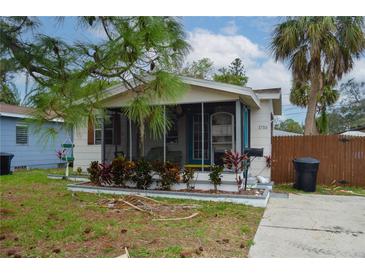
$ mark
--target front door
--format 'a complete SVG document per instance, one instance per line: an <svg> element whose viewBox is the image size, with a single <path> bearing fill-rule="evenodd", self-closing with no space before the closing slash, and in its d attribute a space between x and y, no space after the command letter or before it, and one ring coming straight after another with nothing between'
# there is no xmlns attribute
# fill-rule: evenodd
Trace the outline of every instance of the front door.
<svg viewBox="0 0 365 274"><path fill-rule="evenodd" d="M188 118L188 123L187 128L189 128L189 164L202 164L202 117L201 113L196 113L191 115L189 120ZM209 151L210 145L210 129L209 122L210 118L208 113L204 113L204 164L210 164L210 155Z"/></svg>
<svg viewBox="0 0 365 274"><path fill-rule="evenodd" d="M210 123L211 133L211 164L223 165L223 157L226 150L234 150L234 118L233 114L226 112L217 112L211 115Z"/></svg>

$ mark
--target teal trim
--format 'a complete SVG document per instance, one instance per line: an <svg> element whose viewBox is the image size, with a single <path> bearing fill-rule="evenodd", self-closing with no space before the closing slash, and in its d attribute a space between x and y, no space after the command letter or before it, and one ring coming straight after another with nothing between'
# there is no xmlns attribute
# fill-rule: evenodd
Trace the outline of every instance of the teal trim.
<svg viewBox="0 0 365 274"><path fill-rule="evenodd" d="M188 132L188 163L191 164L201 164L201 159L193 159L193 116L201 113L189 113L188 116L187 123L186 127ZM208 147L208 159L204 159L204 164L210 164L210 114L208 113L204 113L204 118L206 123L208 123L208 129L207 134L208 132L208 143L207 141Z"/></svg>
<svg viewBox="0 0 365 274"><path fill-rule="evenodd" d="M74 146L74 144L61 144L61 147L64 148L73 148Z"/></svg>

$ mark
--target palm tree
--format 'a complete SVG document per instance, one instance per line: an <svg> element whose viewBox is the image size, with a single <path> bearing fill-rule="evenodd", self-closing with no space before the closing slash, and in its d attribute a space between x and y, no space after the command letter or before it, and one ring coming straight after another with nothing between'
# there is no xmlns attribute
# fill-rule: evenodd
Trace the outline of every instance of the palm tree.
<svg viewBox="0 0 365 274"><path fill-rule="evenodd" d="M172 102L172 103L182 95L186 89L186 85L182 82L178 76L164 71L159 71L154 74L154 79L147 83L139 87L134 98L127 107L123 108L122 110L126 116L134 122L138 127L138 156L141 160L145 155L144 147L145 141L145 129L147 124L154 139L158 138L162 136L165 129L168 130L171 124L169 117L165 114L166 108L162 105L155 105L150 102Z"/></svg>
<svg viewBox="0 0 365 274"><path fill-rule="evenodd" d="M317 96L316 114L319 113L320 115L316 120L316 128L320 134L327 134L329 131L328 124L327 107L332 105L336 103L339 98L339 91L334 89L326 83L321 92ZM307 107L310 93L311 89L309 84L306 84L302 86L294 86L291 90L289 99L292 104L303 108ZM323 79L327 79L326 77Z"/></svg>
<svg viewBox="0 0 365 274"><path fill-rule="evenodd" d="M284 22L275 27L271 43L271 48L276 61L288 61L293 77L294 86L309 82L310 86L304 134L307 135L312 135L317 133L315 121L315 117L318 95L322 93L325 85L323 75L328 75L327 84L333 86L335 82L352 69L355 58L359 58L365 47L364 21L363 17L310 17L290 17Z"/></svg>

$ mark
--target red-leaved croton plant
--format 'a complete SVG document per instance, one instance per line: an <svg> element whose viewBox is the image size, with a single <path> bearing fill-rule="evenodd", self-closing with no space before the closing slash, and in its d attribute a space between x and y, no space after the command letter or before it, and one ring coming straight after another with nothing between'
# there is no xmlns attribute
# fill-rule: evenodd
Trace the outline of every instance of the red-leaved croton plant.
<svg viewBox="0 0 365 274"><path fill-rule="evenodd" d="M246 190L247 187L246 184L243 187L243 178L241 178L240 174L245 168L247 163L248 157L247 155L239 152L235 152L231 150L232 151L225 151L225 154L223 159L225 167L230 170L233 170L235 174L235 179L237 184L238 190L239 191L242 189Z"/></svg>

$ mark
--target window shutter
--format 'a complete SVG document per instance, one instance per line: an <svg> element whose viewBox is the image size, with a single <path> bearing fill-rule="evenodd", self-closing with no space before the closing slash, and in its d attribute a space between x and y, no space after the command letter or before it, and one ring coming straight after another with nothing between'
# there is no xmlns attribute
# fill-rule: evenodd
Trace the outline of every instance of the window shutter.
<svg viewBox="0 0 365 274"><path fill-rule="evenodd" d="M116 145L121 145L121 123L120 114L118 113L117 112L114 116L114 130L116 131L115 134Z"/></svg>
<svg viewBox="0 0 365 274"><path fill-rule="evenodd" d="M94 140L94 126L92 121L89 117L88 122L88 141L87 139L88 145L93 145L95 143Z"/></svg>
<svg viewBox="0 0 365 274"><path fill-rule="evenodd" d="M16 128L16 144L19 144L24 145L28 144L28 126L26 125L18 125L17 123Z"/></svg>

